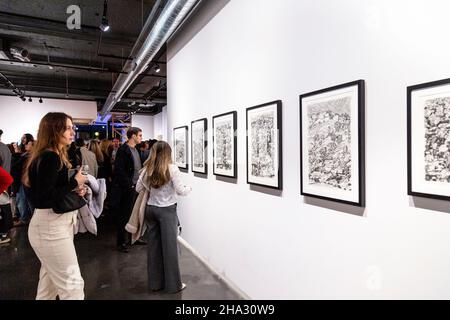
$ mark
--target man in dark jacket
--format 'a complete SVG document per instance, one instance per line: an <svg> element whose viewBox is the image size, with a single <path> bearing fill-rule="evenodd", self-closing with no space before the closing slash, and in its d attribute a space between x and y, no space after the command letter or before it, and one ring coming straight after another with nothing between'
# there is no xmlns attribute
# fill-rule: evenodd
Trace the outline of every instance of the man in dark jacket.
<svg viewBox="0 0 450 320"><path fill-rule="evenodd" d="M127 132L128 141L118 149L116 156L114 168L114 178L112 188L112 193L111 206L116 209L117 225L117 242L118 250L122 252L127 252L131 243L131 235L124 229L130 217L137 195L135 188L139 175L139 171L142 167L142 159L139 151L135 146L140 143L142 139L142 129L135 127L130 127Z"/></svg>

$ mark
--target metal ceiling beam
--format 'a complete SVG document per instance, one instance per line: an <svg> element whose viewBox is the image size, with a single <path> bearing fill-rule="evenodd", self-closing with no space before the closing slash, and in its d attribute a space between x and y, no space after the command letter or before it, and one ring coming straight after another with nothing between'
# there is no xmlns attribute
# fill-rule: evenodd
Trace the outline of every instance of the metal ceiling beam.
<svg viewBox="0 0 450 320"><path fill-rule="evenodd" d="M38 98L49 99L53 98L54 99L76 100L89 101L95 101L103 99L100 97L96 97L84 95L76 94L72 94L67 98L64 93L60 93L44 94L42 92L36 91L31 91L27 93L26 97ZM0 88L0 95L5 96L15 96L8 92L7 90L3 89Z"/></svg>
<svg viewBox="0 0 450 320"><path fill-rule="evenodd" d="M127 99L122 99L121 102L126 103L138 102L149 101L149 99L139 98L134 99L132 98L125 98ZM153 98L155 99L151 99L151 102L158 103L166 103L167 101L167 99L157 98Z"/></svg>
<svg viewBox="0 0 450 320"><path fill-rule="evenodd" d="M25 92L27 96L33 95L48 96L54 94L66 94L66 86L58 86L56 82L62 83L54 78L48 78L44 79L40 78L35 78L24 75L12 75L5 73L3 74L13 82L15 86ZM99 99L106 99L110 90L110 84L105 82L100 88L97 82L93 88L81 87L86 82L83 82L79 79L73 79L69 88L69 93L72 94L83 95ZM122 99L121 102L127 103L144 101L150 99L143 97L148 94L140 91L135 98L131 97L126 99ZM158 92L158 95L151 98L152 102L159 103L166 103L167 99L163 96L159 95L162 92ZM3 89L13 92L11 88L0 88ZM37 92L37 94L30 94L30 92Z"/></svg>
<svg viewBox="0 0 450 320"><path fill-rule="evenodd" d="M109 73L124 74L128 74L127 72L119 71L116 69L103 68L86 66L79 65L75 65L63 63L52 63L33 61L29 62L15 61L17 60L0 59L0 65L9 65L13 66L26 67L28 68L36 66L41 66L46 67L50 69L50 67L57 68L72 69L76 70L92 72L97 73ZM167 78L164 76L156 75L152 75L144 73L142 76L148 77Z"/></svg>
<svg viewBox="0 0 450 320"><path fill-rule="evenodd" d="M40 62L33 61L29 62L18 61L5 59L0 59L0 65L9 65L25 67L29 68L31 67L38 66L42 66L46 67L50 69L50 67L57 68L74 69L93 72L105 72L110 73L112 72L119 73L115 70L111 70L103 68L84 66L65 64L52 63Z"/></svg>
<svg viewBox="0 0 450 320"><path fill-rule="evenodd" d="M151 76L154 78L160 78L157 76L142 74L142 73L138 75L134 81L129 87L123 96L125 97L127 96L135 90L137 86L144 84L146 83L142 83L145 77L149 77ZM163 56L166 50L166 46L164 45L155 56L154 59L158 60L159 59ZM158 63L151 61L147 66L145 70L145 71L149 71L153 72L153 66L157 64ZM167 77L163 76L161 76L165 79Z"/></svg>
<svg viewBox="0 0 450 320"><path fill-rule="evenodd" d="M0 34L5 34L9 36L13 35L24 38L30 38L30 35L39 35L45 38L50 36L67 39L87 41L95 43L97 42L100 30L98 27L84 26L79 30L68 30L65 22L26 16L4 12L0 12ZM113 34L115 35L109 35L103 39L103 45L112 46L118 46L130 48L134 45L134 41L126 41L131 37L128 35Z"/></svg>
<svg viewBox="0 0 450 320"><path fill-rule="evenodd" d="M159 92L167 87L167 82L161 83L159 87L155 89L151 89L145 96L144 94L144 98L148 99L152 99L152 98L155 94L159 94Z"/></svg>

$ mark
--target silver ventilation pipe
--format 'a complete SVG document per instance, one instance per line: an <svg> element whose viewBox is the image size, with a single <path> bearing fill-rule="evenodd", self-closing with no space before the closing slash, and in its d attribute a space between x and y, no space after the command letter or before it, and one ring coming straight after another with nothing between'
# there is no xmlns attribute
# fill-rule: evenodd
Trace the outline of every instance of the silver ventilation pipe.
<svg viewBox="0 0 450 320"><path fill-rule="evenodd" d="M121 98L140 73L144 71L160 49L194 6L200 0L169 0L160 15L153 28L146 38L144 43L134 59L126 64L124 69L129 74L121 74L115 83L101 111L103 115L111 111L114 106ZM148 17L152 19L152 14ZM142 39L140 34L139 39Z"/></svg>

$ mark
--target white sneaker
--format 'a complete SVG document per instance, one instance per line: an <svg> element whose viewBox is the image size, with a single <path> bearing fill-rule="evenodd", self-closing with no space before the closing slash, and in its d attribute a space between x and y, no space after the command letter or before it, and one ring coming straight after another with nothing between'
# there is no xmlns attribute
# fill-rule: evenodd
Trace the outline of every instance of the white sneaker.
<svg viewBox="0 0 450 320"><path fill-rule="evenodd" d="M184 283L182 283L181 286L181 288L176 291L172 292L168 292L168 293L172 293L174 294L178 293L182 291L186 288L186 284Z"/></svg>

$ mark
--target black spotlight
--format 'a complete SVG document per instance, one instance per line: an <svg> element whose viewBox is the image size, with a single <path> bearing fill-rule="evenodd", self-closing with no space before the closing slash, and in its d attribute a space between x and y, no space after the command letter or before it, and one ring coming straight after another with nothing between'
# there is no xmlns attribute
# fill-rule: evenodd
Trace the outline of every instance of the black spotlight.
<svg viewBox="0 0 450 320"><path fill-rule="evenodd" d="M43 102L42 98L39 98L39 103L43 103Z"/></svg>
<svg viewBox="0 0 450 320"><path fill-rule="evenodd" d="M28 100L30 102L32 102L32 98L30 96Z"/></svg>
<svg viewBox="0 0 450 320"><path fill-rule="evenodd" d="M157 63L154 68L154 71L157 73L159 73L161 70L159 65Z"/></svg>
<svg viewBox="0 0 450 320"><path fill-rule="evenodd" d="M23 96L19 97L21 98L21 100L25 102L26 100L27 99Z"/></svg>

